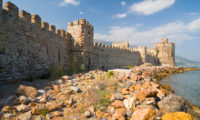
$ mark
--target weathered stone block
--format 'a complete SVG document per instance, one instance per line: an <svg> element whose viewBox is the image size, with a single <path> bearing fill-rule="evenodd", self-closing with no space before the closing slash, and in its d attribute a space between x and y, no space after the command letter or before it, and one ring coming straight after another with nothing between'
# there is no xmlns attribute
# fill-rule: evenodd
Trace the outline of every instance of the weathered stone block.
<svg viewBox="0 0 200 120"><path fill-rule="evenodd" d="M60 35L61 37L65 37L66 33L66 31L62 29L60 31Z"/></svg>
<svg viewBox="0 0 200 120"><path fill-rule="evenodd" d="M74 25L79 25L79 20L75 20L74 23Z"/></svg>
<svg viewBox="0 0 200 120"><path fill-rule="evenodd" d="M39 15L35 14L33 14L31 18L31 22L34 23L41 25L41 17Z"/></svg>
<svg viewBox="0 0 200 120"><path fill-rule="evenodd" d="M9 1L10 2L6 2L5 6L4 4L4 9L10 13L11 15L18 16L19 12L19 9L16 5ZM1 2L2 2L2 1L1 0Z"/></svg>
<svg viewBox="0 0 200 120"><path fill-rule="evenodd" d="M31 14L23 10L22 9L19 16L25 20L26 21L31 21Z"/></svg>
<svg viewBox="0 0 200 120"><path fill-rule="evenodd" d="M43 22L42 21L41 26L44 30L49 30L49 23L45 22Z"/></svg>
<svg viewBox="0 0 200 120"><path fill-rule="evenodd" d="M82 25L86 25L86 21L83 17L81 20L80 18L80 24Z"/></svg>
<svg viewBox="0 0 200 120"><path fill-rule="evenodd" d="M55 32L56 30L56 29L55 25L49 25L49 31Z"/></svg>
<svg viewBox="0 0 200 120"><path fill-rule="evenodd" d="M60 36L61 34L61 29L57 29L56 32L56 34Z"/></svg>
<svg viewBox="0 0 200 120"><path fill-rule="evenodd" d="M68 26L73 26L73 24L74 23L70 22L69 21Z"/></svg>

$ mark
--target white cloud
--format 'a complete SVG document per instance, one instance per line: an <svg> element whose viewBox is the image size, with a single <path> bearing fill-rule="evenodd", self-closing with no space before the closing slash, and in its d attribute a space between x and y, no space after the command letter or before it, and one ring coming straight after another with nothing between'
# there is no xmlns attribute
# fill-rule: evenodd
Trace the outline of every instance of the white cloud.
<svg viewBox="0 0 200 120"><path fill-rule="evenodd" d="M130 6L129 10L131 11L129 12L132 12L145 15L150 15L160 11L164 9L168 8L174 4L175 2L175 0L145 0L143 1L138 3L134 3L134 4Z"/></svg>
<svg viewBox="0 0 200 120"><path fill-rule="evenodd" d="M196 20L195 20L188 25L188 28L191 30L200 30L200 18Z"/></svg>
<svg viewBox="0 0 200 120"><path fill-rule="evenodd" d="M122 1L121 4L122 6L126 6L126 2L124 1Z"/></svg>
<svg viewBox="0 0 200 120"><path fill-rule="evenodd" d="M81 3L79 1L73 0L65 0L58 5L60 6L65 6L69 4L76 6L77 6Z"/></svg>
<svg viewBox="0 0 200 120"><path fill-rule="evenodd" d="M124 18L128 15L125 13L121 13L123 14L118 14L115 16L113 17L116 18Z"/></svg>
<svg viewBox="0 0 200 120"><path fill-rule="evenodd" d="M185 24L185 23L181 21L177 21L173 22L163 25L146 30L140 31L142 30L138 30L139 28L144 26L113 26L107 34L95 33L95 39L98 39L111 42L122 41L128 41L130 44L135 45L145 45L149 46L156 42L159 42L161 38L165 37L169 38L170 41L178 43L183 41L186 40L196 39L198 37L192 36L189 34L192 32L189 26L193 23L196 23L197 20L195 20L188 24Z"/></svg>
<svg viewBox="0 0 200 120"><path fill-rule="evenodd" d="M82 11L79 12L80 16L81 15L85 13Z"/></svg>

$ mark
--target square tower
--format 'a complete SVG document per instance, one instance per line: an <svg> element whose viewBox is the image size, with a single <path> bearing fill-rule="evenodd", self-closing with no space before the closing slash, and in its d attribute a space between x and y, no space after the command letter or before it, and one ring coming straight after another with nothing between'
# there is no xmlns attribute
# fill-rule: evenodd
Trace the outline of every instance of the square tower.
<svg viewBox="0 0 200 120"><path fill-rule="evenodd" d="M175 45L174 43L170 43L169 44L168 39L160 39L163 41L160 43L155 43L154 46L155 50L159 51L158 52L158 58L161 65L169 65L174 66L175 64Z"/></svg>
<svg viewBox="0 0 200 120"><path fill-rule="evenodd" d="M94 27L91 25L83 18L84 19L76 20L72 23L68 23L68 32L71 34L72 38L72 42L75 44L77 44L82 47L84 51L87 51L92 52L93 48L93 41Z"/></svg>

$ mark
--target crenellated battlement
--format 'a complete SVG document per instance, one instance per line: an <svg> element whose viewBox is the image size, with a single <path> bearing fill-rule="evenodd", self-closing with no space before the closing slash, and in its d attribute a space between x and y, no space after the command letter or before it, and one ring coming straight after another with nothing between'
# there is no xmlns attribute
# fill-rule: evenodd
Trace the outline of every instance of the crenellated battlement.
<svg viewBox="0 0 200 120"><path fill-rule="evenodd" d="M26 21L30 22L31 20L31 14L25 11L26 10L21 10L21 13L20 11L19 17L23 19L25 21Z"/></svg>
<svg viewBox="0 0 200 120"><path fill-rule="evenodd" d="M36 14L32 14L31 17L31 21L34 25L35 24L41 25L41 17L40 16Z"/></svg>
<svg viewBox="0 0 200 120"><path fill-rule="evenodd" d="M42 28L47 31L49 30L49 23L45 22L41 22L41 28Z"/></svg>
<svg viewBox="0 0 200 120"><path fill-rule="evenodd" d="M19 9L16 5L9 1L10 2L6 2L5 6L4 4L4 8L10 15L17 16L18 16L19 12Z"/></svg>
<svg viewBox="0 0 200 120"><path fill-rule="evenodd" d="M74 26L86 26L93 30L95 28L90 24L89 24L88 20L87 22L85 18L81 18L80 20L74 20L74 22L69 22L68 24L68 28Z"/></svg>

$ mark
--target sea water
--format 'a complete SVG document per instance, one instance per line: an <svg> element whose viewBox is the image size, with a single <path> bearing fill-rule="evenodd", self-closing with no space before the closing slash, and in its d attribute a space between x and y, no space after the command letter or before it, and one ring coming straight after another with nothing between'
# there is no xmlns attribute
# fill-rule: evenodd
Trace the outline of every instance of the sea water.
<svg viewBox="0 0 200 120"><path fill-rule="evenodd" d="M179 95L180 96L181 96L186 99L191 103L200 107L200 71L188 71L190 72L186 72L182 74L175 74L161 81L161 83L170 85L172 89L173 91L174 89L175 94Z"/></svg>

